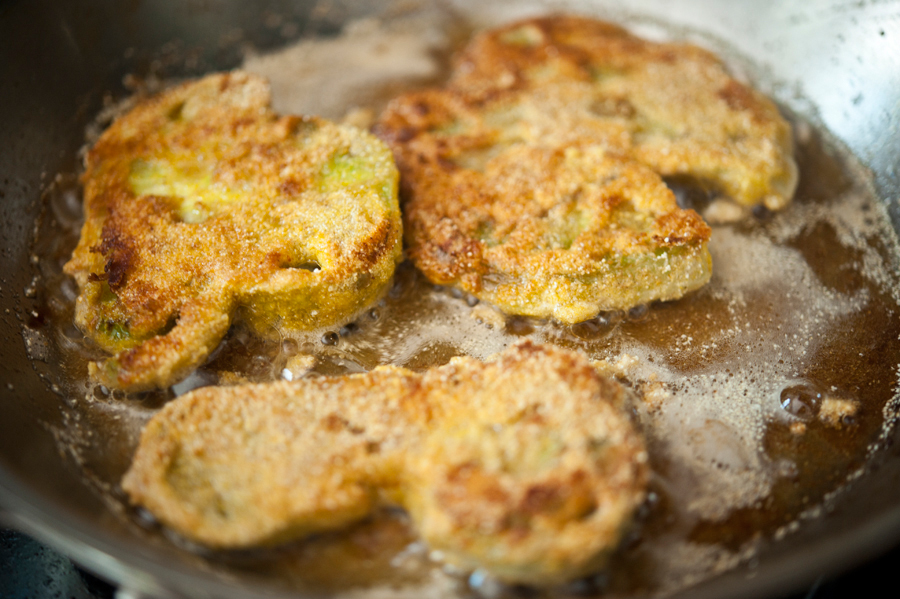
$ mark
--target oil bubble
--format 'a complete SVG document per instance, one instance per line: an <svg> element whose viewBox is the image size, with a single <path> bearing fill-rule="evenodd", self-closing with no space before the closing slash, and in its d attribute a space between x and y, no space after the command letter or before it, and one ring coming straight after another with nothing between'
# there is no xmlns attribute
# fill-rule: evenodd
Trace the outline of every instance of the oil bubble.
<svg viewBox="0 0 900 599"><path fill-rule="evenodd" d="M814 418L817 414L822 397L822 392L815 385L807 383L801 383L788 386L783 389L780 395L780 406L788 413L803 420L808 420Z"/></svg>
<svg viewBox="0 0 900 599"><path fill-rule="evenodd" d="M572 334L576 337L580 339L589 341L599 339L608 335L612 331L612 327L622 319L622 313L618 312L609 312L597 316L596 318L572 325L570 329Z"/></svg>
<svg viewBox="0 0 900 599"><path fill-rule="evenodd" d="M632 308L628 311L627 316L628 320L634 322L639 322L644 320L648 317L650 310L649 305L645 304L641 304Z"/></svg>
<svg viewBox="0 0 900 599"><path fill-rule="evenodd" d="M287 339L282 342L282 351L285 355L290 356L297 354L299 350L299 346L296 340L291 339Z"/></svg>

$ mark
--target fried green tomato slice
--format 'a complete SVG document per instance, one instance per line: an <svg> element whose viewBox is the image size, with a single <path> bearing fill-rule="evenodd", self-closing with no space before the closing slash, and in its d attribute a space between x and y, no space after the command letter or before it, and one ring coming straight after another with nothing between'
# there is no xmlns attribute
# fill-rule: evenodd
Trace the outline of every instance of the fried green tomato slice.
<svg viewBox="0 0 900 599"><path fill-rule="evenodd" d="M663 176L678 175L692 177L747 207L762 204L776 211L791 201L798 179L790 126L770 100L731 76L717 56L694 45L645 41L610 23L575 16L555 16L525 20L485 32L475 37L458 58L449 86L466 94L471 101L484 102L503 94L523 97L522 117L540 135L571 135L578 129L592 129Z"/></svg>
<svg viewBox="0 0 900 599"><path fill-rule="evenodd" d="M489 102L474 103L452 90L428 90L396 98L381 117L375 131L392 147L401 175L405 232L409 256L432 282L453 285L494 304L506 313L552 318L565 323L581 322L605 310L625 309L652 301L677 299L709 281L712 262L707 247L710 229L694 211L680 209L672 192L652 169L610 148L603 137L585 129L563 135L553 133L553 118L509 95ZM531 132L529 118L546 123L547 134Z"/></svg>
<svg viewBox="0 0 900 599"><path fill-rule="evenodd" d="M647 455L641 437L627 416L627 391L614 380L601 377L581 354L524 341L484 362L464 357L422 374L386 366L365 374L240 386L197 389L169 403L147 424L123 487L133 503L144 506L167 526L193 541L215 548L241 548L278 543L315 532L340 528L364 518L380 505L405 507L421 537L450 563L464 569L481 568L506 582L547 585L586 575L603 567L644 499L648 476Z"/></svg>
<svg viewBox="0 0 900 599"><path fill-rule="evenodd" d="M65 268L80 286L75 323L113 357L91 367L92 377L110 387L136 390L171 385L202 364L237 317L261 334L322 327L348 320L378 298L390 281L401 255L402 229L397 198L397 173L389 149L371 134L311 117L279 116L269 108L269 88L265 80L242 72L212 75L171 89L141 102L109 127L88 153L83 178L86 219L77 248Z"/></svg>

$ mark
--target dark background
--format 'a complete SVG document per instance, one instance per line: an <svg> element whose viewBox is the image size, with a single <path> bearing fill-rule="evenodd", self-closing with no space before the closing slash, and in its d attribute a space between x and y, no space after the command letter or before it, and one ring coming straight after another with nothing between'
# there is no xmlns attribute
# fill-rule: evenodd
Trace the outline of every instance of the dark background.
<svg viewBox="0 0 900 599"><path fill-rule="evenodd" d="M0 529L0 599L115 599L115 587L75 566L71 561L53 550L22 534L8 529ZM817 580L811 587L793 595L783 595L770 599L841 599L860 596L875 597L897 596L896 573L900 563L900 546L881 556L850 571L837 574L831 578ZM883 591L875 593L871 590L879 588Z"/></svg>

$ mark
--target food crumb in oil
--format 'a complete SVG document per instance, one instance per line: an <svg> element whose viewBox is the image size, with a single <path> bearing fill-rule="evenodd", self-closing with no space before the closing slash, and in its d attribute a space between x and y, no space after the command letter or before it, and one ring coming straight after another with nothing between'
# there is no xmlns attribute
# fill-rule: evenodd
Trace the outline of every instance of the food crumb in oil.
<svg viewBox="0 0 900 599"><path fill-rule="evenodd" d="M470 313L471 318L479 320L489 327L502 331L506 326L506 319L503 314L496 309L483 303L479 303L473 307Z"/></svg>
<svg viewBox="0 0 900 599"><path fill-rule="evenodd" d="M822 402L819 411L819 418L830 427L839 428L852 425L859 410L859 404L857 401L831 397L825 397Z"/></svg>

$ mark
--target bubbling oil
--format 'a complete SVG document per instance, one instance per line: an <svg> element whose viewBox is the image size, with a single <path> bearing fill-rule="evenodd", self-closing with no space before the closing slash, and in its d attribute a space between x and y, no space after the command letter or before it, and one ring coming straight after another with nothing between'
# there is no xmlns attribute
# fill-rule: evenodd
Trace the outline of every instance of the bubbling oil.
<svg viewBox="0 0 900 599"><path fill-rule="evenodd" d="M797 159L801 174L795 202L779 214L763 211L714 225L710 246L714 267L710 285L682 299L603 314L573 326L520 317L507 317L471 296L429 283L409 262L401 265L386 296L346 325L299 334L277 329L263 339L237 323L203 367L169 390L128 395L99 386L86 379L87 363L102 355L72 323L77 288L61 271L77 241L81 221L79 187L75 174L60 174L47 191L33 254L40 273L30 291L40 306L25 329L44 358L60 365L55 383L66 398L71 425L58 436L105 501L150 538L166 534L146 514L129 509L119 485L146 421L166 402L199 386L349 374L387 363L421 371L462 355L485 358L523 337L583 352L638 393L633 409L647 439L653 473L650 495L608 575L538 594L670 592L746 561L765 543L780 536L863 465L885 425L883 413L896 396L896 365L900 363L897 240L862 170L819 133L798 120ZM476 572L472 577L445 571L413 533L404 514L388 510L355 527L265 551L210 553L194 548L208 568L275 577L291 588L348 591L361 588L389 589L393 596L507 593ZM429 67L415 56L415 82L440 76L440 42L428 36L425 44L403 36L399 43L438 62ZM710 214L718 200L689 182L671 180L680 202ZM309 94L316 87L276 80L274 88ZM270 57L264 64L273 72L295 73ZM304 98L275 97L281 107L302 105ZM303 56L317 55L307 41ZM384 99L365 96L375 107ZM379 35L367 24L364 36ZM287 50L281 62L295 60Z"/></svg>

